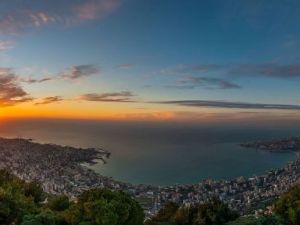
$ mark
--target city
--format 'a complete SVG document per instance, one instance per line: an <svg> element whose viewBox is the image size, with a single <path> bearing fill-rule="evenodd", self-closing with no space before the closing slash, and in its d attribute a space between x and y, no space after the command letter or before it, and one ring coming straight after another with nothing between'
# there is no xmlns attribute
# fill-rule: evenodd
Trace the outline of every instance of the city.
<svg viewBox="0 0 300 225"><path fill-rule="evenodd" d="M114 179L103 176L83 165L85 163L95 163L95 160L102 160L106 161L110 154L107 150L95 149L91 148L87 149L76 148L51 144L38 144L29 139L8 139L0 138L0 168L7 169L19 177L27 181L37 181L41 183L44 191L54 194L65 194L74 199L81 193L86 190L99 187L104 187L123 191L129 193L140 202L149 217L156 214L163 205L168 202L174 202L183 205L206 202L216 197L223 201L231 208L245 214L258 213L256 214L268 213L268 206L281 194L285 192L300 181L300 158L290 162L284 167L270 171L264 175L247 178L241 177L231 180L219 180L207 179L197 184L189 185L178 185L161 187L152 185L134 185L115 181Z"/></svg>

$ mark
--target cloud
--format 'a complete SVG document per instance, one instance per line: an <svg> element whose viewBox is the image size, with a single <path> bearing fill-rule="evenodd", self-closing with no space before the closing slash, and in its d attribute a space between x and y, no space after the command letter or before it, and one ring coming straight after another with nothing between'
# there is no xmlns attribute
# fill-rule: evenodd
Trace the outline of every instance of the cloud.
<svg viewBox="0 0 300 225"><path fill-rule="evenodd" d="M271 64L249 64L239 65L234 67L227 72L231 75L249 76L260 76L272 78L291 78L300 77L300 63L290 64L269 63Z"/></svg>
<svg viewBox="0 0 300 225"><path fill-rule="evenodd" d="M28 94L20 85L18 82L17 76L13 73L11 69L7 68L0 68L0 106L10 106L25 102L31 101L33 100Z"/></svg>
<svg viewBox="0 0 300 225"><path fill-rule="evenodd" d="M299 105L295 105L275 104L265 104L255 103L239 102L219 101L198 100L181 100L177 101L163 101L155 102L153 103L167 104L184 106L191 107L207 107L220 108L241 109L255 109L274 110L300 110L300 106Z"/></svg>
<svg viewBox="0 0 300 225"><path fill-rule="evenodd" d="M183 89L191 89L199 87L203 87L209 89L233 89L242 88L239 85L232 82L228 81L224 79L217 78L203 77L199 77L189 76L182 79L177 82L177 85L175 85L172 87Z"/></svg>
<svg viewBox="0 0 300 225"><path fill-rule="evenodd" d="M121 92L102 93L101 94L93 93L86 94L79 96L79 100L91 101L102 102L137 102L133 100L132 97L135 96L132 92L128 91L123 91Z"/></svg>
<svg viewBox="0 0 300 225"><path fill-rule="evenodd" d="M215 64L180 64L176 66L160 70L160 74L167 75L189 74L200 73L204 73L208 72L215 71L222 69L226 66L223 65Z"/></svg>
<svg viewBox="0 0 300 225"><path fill-rule="evenodd" d="M17 10L17 11L9 13L5 15L1 15L0 20L0 32L3 33L15 34L21 31L23 31L29 28L35 28L44 26L49 24L58 22L62 20L63 19L58 16L54 15L52 16L50 15L46 12L27 10Z"/></svg>
<svg viewBox="0 0 300 225"><path fill-rule="evenodd" d="M76 80L93 75L98 73L101 71L94 65L90 64L86 64L84 65L75 65L71 66L68 70L59 74L53 75L54 76L49 76L42 78L39 79L30 77L28 78L20 78L20 81L26 83L30 84L41 83L54 80L66 80L64 79L71 80Z"/></svg>
<svg viewBox="0 0 300 225"><path fill-rule="evenodd" d="M258 64L225 64L227 65L221 64L199 64L193 65L181 64L174 67L161 70L159 74L168 75L181 75L192 76L196 77L198 73L203 73L217 71L221 71L224 75L235 76L260 76L270 78L282 78L287 79L292 78L296 78L300 77L300 63L283 64L281 63L262 63Z"/></svg>
<svg viewBox="0 0 300 225"><path fill-rule="evenodd" d="M74 25L87 21L101 18L108 15L117 9L121 4L122 0L87 0L83 1L79 0L59 0L61 1L45 0L43 2L33 1L20 2L13 0L0 1L1 12L0 13L0 32L3 33L15 34L28 29L42 27L53 24Z"/></svg>
<svg viewBox="0 0 300 225"><path fill-rule="evenodd" d="M87 65L83 65L71 66L71 68L65 73L60 76L67 79L69 79L73 80L78 79L83 77L87 77L95 74L99 72L99 70L95 65L89 64Z"/></svg>
<svg viewBox="0 0 300 225"><path fill-rule="evenodd" d="M64 100L61 96L52 96L50 97L46 97L41 99L39 102L35 103L35 105L42 105L54 103L60 102Z"/></svg>
<svg viewBox="0 0 300 225"><path fill-rule="evenodd" d="M92 1L87 1L74 7L74 12L77 17L81 20L94 20L100 17L107 15L107 14L112 12L117 8L120 6L121 2L120 0L90 0Z"/></svg>
<svg viewBox="0 0 300 225"><path fill-rule="evenodd" d="M41 79L27 78L21 78L20 80L25 83L31 84L38 83L42 83L48 81L54 80L56 78L54 77L46 77Z"/></svg>
<svg viewBox="0 0 300 225"><path fill-rule="evenodd" d="M0 51L5 51L10 49L14 47L14 43L10 41L0 41Z"/></svg>
<svg viewBox="0 0 300 225"><path fill-rule="evenodd" d="M134 67L134 64L120 64L115 66L118 68L123 69L128 69Z"/></svg>

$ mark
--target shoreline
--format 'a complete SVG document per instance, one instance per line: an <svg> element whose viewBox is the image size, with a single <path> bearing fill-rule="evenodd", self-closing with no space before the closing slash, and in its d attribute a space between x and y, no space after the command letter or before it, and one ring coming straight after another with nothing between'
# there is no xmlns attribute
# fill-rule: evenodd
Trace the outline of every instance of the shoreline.
<svg viewBox="0 0 300 225"><path fill-rule="evenodd" d="M99 151L95 148L76 148L68 146L62 146L54 144L41 144L32 142L32 139L10 139L0 138L0 168L7 168L19 177L27 181L33 180L37 180L43 185L43 189L47 192L55 194L66 194L74 198L83 191L91 188L104 187L110 188L116 190L121 190L129 193L138 200L147 200L143 206L148 214L155 214L165 202L172 201L182 204L192 204L198 202L204 202L216 196L226 203L232 208L241 211L243 214L255 209L257 203L263 200L269 201L287 190L300 181L300 160L298 152L296 159L287 163L284 167L270 170L261 175L252 177L238 177L231 179L206 179L193 184L177 184L164 186L140 184L136 185L129 183L117 181L112 178L102 175L82 165L82 163L88 163L93 164L95 159L97 159L111 156L107 151L103 150Z"/></svg>

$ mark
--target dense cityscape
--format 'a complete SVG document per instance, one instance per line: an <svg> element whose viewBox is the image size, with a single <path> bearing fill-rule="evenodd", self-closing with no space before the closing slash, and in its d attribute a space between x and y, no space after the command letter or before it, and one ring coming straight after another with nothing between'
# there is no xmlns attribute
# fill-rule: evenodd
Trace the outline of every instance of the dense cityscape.
<svg viewBox="0 0 300 225"><path fill-rule="evenodd" d="M217 180L207 179L197 184L189 185L182 185L166 186L162 187L149 185L134 185L123 183L101 175L83 165L85 163L95 163L95 160L101 160L106 161L110 153L102 149L95 149L93 148L85 149L49 144L43 144L35 143L29 139L8 139L0 138L0 168L4 168L9 170L14 174L27 181L37 180L42 184L44 191L54 194L58 194L63 193L72 198L76 198L76 196L86 190L97 187L107 187L116 190L122 190L129 193L139 201L144 208L147 216L153 215L167 202L171 201L180 204L189 205L195 203L204 203L216 197L228 204L230 208L237 210L243 214L254 213L268 213L269 208L267 206L278 196L300 181L300 158L288 163L284 168L277 169L270 171L264 175L249 178L241 177L230 180Z"/></svg>

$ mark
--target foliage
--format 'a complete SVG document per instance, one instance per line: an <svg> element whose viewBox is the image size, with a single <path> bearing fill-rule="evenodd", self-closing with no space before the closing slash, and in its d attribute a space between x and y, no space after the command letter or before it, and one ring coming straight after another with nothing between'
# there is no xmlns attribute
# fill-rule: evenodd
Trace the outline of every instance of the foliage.
<svg viewBox="0 0 300 225"><path fill-rule="evenodd" d="M70 202L68 197L63 195L59 196L54 196L44 193L39 183L35 182L27 183L3 170L0 170L0 224L3 225L142 225L144 218L143 211L139 204L128 195L122 192L112 191L105 189L97 189L86 191L79 196L77 202ZM48 203L43 203L46 198Z"/></svg>
<svg viewBox="0 0 300 225"><path fill-rule="evenodd" d="M16 177L4 170L0 170L0 224L3 225L142 225L144 221L144 215L143 210L139 204L128 195L123 192L112 191L107 189L95 189L83 192L78 198L76 202L70 201L68 197L64 195L55 196L44 193L39 183L34 181L27 183ZM300 225L300 187L295 187L281 196L274 204L273 215L267 216L245 216L239 217L237 213L229 209L227 205L216 199L203 204L197 204L186 206L180 206L174 203L167 203L155 216L144 223L146 225Z"/></svg>
<svg viewBox="0 0 300 225"><path fill-rule="evenodd" d="M282 195L279 200L275 203L274 207L274 211L277 215L281 217L283 225L284 224L289 225L293 225L300 224L300 188L298 187L294 187L288 192Z"/></svg>
<svg viewBox="0 0 300 225"><path fill-rule="evenodd" d="M282 225L279 218L274 216L262 216L258 217L252 216L243 216L245 217L240 217L237 219L233 221L228 222L226 225Z"/></svg>
<svg viewBox="0 0 300 225"><path fill-rule="evenodd" d="M220 200L215 199L210 202L203 204L199 204L183 207L179 207L174 204L167 204L155 217L150 220L146 222L146 225L161 225L165 224L172 225L222 225L229 221L236 219L238 216L238 214L232 211L224 204Z"/></svg>
<svg viewBox="0 0 300 225"><path fill-rule="evenodd" d="M69 198L65 195L61 195L57 196L54 196L49 198L48 206L51 210L56 211L63 211L69 208L70 207L70 203Z"/></svg>
<svg viewBox="0 0 300 225"><path fill-rule="evenodd" d="M45 198L45 194L41 186L37 181L35 181L28 183L24 183L23 185L24 191L24 195L27 197L32 197L35 203L39 203L43 201Z"/></svg>
<svg viewBox="0 0 300 225"><path fill-rule="evenodd" d="M94 189L84 192L78 199L77 204L72 206L66 211L66 215L63 215L64 220L68 222L68 224L74 225L79 223L83 224L100 225L139 225L143 224L144 216L143 210L136 201L131 198L126 194L122 192L113 192L109 190L105 189Z"/></svg>

